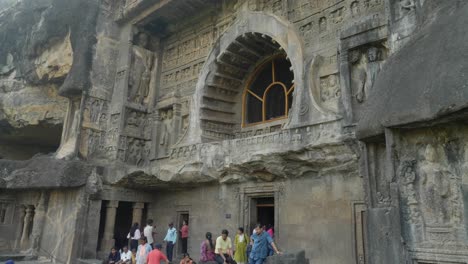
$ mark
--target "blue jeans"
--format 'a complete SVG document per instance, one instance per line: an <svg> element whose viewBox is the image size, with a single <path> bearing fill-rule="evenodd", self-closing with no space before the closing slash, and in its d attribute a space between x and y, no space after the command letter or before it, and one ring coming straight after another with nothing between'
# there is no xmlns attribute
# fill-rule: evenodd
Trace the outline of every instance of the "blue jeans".
<svg viewBox="0 0 468 264"><path fill-rule="evenodd" d="M172 262L173 256L173 250L174 246L173 242L168 241L166 247L166 251L167 257L170 262Z"/></svg>
<svg viewBox="0 0 468 264"><path fill-rule="evenodd" d="M253 258L249 258L249 264L263 264L265 260L264 258L260 258L255 260Z"/></svg>

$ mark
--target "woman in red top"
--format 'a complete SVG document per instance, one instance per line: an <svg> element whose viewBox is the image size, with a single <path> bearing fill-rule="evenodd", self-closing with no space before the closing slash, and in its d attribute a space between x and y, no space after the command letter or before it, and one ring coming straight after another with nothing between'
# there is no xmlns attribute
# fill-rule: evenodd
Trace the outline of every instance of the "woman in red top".
<svg viewBox="0 0 468 264"><path fill-rule="evenodd" d="M184 219L183 224L183 225L180 230L181 234L182 242L182 253L187 253L187 249L189 233L189 228L187 223Z"/></svg>

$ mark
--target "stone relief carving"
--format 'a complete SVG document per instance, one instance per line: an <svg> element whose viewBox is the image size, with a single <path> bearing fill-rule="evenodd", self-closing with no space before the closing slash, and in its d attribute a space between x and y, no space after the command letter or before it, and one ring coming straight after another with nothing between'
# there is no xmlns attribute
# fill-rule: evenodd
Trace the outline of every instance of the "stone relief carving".
<svg viewBox="0 0 468 264"><path fill-rule="evenodd" d="M360 8L359 1L353 1L350 6L351 14L353 18L359 16L360 14Z"/></svg>
<svg viewBox="0 0 468 264"><path fill-rule="evenodd" d="M415 0L400 0L400 3L399 3L401 10L403 14L410 11L415 9L416 5L414 1Z"/></svg>
<svg viewBox="0 0 468 264"><path fill-rule="evenodd" d="M426 224L429 225L436 225L459 224L461 220L461 209L459 205L460 193L459 187L457 181L457 176L452 173L449 168L441 163L435 148L430 144L425 147L424 160L420 163L419 168L421 175L421 189L422 209Z"/></svg>
<svg viewBox="0 0 468 264"><path fill-rule="evenodd" d="M151 121L148 114L139 111L128 109L127 112L127 116L125 124L125 128L124 130L127 136L138 137L146 139L150 138L149 137L150 132L149 125Z"/></svg>
<svg viewBox="0 0 468 264"><path fill-rule="evenodd" d="M83 135L84 141L86 145L86 149L85 153L87 157L90 157L98 153L98 151L104 148L104 137L102 131L91 129L93 128L87 128L83 130Z"/></svg>
<svg viewBox="0 0 468 264"><path fill-rule="evenodd" d="M341 95L341 92L338 78L336 74L330 74L332 75L325 76L320 78L320 99L323 105L327 108L336 112L338 111L338 102Z"/></svg>
<svg viewBox="0 0 468 264"><path fill-rule="evenodd" d="M149 42L149 37L144 33L140 32L136 37L137 39L135 44L132 48L131 61L131 73L129 77L128 92L128 101L140 104L143 104L149 93L151 77L151 73L153 69L154 59L154 53L147 49Z"/></svg>
<svg viewBox="0 0 468 264"><path fill-rule="evenodd" d="M321 17L319 20L319 32L325 32L327 29L327 18L325 17Z"/></svg>
<svg viewBox="0 0 468 264"><path fill-rule="evenodd" d="M103 100L93 97L89 97L85 104L84 111L84 115L83 117L85 125L90 125L105 126L107 121L107 110L108 108L107 101Z"/></svg>
<svg viewBox="0 0 468 264"><path fill-rule="evenodd" d="M412 236L415 242L434 243L453 243L463 238L465 233L463 224L464 218L463 211L464 205L461 187L461 178L457 172L458 169L448 164L442 145L429 143L424 145L420 149L421 157L417 160L403 161L401 166L399 183L400 185L400 193L403 203L403 213L404 219L410 226Z"/></svg>
<svg viewBox="0 0 468 264"><path fill-rule="evenodd" d="M128 138L122 137L122 141L121 144L126 144L125 157L120 157L121 161L123 159L126 163L137 166L146 166L150 164L151 158L151 141L148 141L140 139L132 138Z"/></svg>
<svg viewBox="0 0 468 264"><path fill-rule="evenodd" d="M369 95L370 92L378 74L382 66L383 60L384 51L380 48L375 47L374 45L363 50L355 50L350 53L350 61L352 65L352 87L353 95L355 99L358 103L363 103Z"/></svg>

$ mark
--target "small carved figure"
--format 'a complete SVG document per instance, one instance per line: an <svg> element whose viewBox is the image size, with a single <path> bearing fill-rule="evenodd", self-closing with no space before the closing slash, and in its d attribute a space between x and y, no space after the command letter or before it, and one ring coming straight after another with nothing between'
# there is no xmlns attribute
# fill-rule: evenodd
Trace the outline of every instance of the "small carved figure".
<svg viewBox="0 0 468 264"><path fill-rule="evenodd" d="M150 164L151 158L151 142L149 141L147 141L144 146L144 164L142 165L147 166Z"/></svg>
<svg viewBox="0 0 468 264"><path fill-rule="evenodd" d="M410 11L415 8L415 5L414 0L400 0L400 6L402 10Z"/></svg>
<svg viewBox="0 0 468 264"><path fill-rule="evenodd" d="M359 7L359 3L358 1L354 1L351 3L350 10L351 8L351 13L352 17L354 17L358 16L360 12Z"/></svg>
<svg viewBox="0 0 468 264"><path fill-rule="evenodd" d="M416 179L416 175L413 166L413 164L409 162L409 163L405 165L404 169L402 171L402 182L404 186L406 195L408 200L408 204L415 204L417 203L415 190L414 183Z"/></svg>
<svg viewBox="0 0 468 264"><path fill-rule="evenodd" d="M323 32L327 30L327 21L326 17L321 17L319 20L319 32Z"/></svg>
<svg viewBox="0 0 468 264"><path fill-rule="evenodd" d="M136 45L133 46L132 52L131 73L129 79L128 101L142 104L149 93L149 88L151 77L151 72L153 67L154 55L151 51L147 50L148 40L148 36L142 32L137 35L138 40Z"/></svg>
<svg viewBox="0 0 468 264"><path fill-rule="evenodd" d="M133 129L137 129L139 126L139 120L138 120L136 112L131 112L127 120L127 124L128 128Z"/></svg>

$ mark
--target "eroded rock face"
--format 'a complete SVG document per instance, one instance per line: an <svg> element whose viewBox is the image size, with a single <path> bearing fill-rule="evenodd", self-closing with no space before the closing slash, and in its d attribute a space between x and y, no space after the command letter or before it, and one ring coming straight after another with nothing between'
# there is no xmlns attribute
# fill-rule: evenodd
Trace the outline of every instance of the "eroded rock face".
<svg viewBox="0 0 468 264"><path fill-rule="evenodd" d="M18 144L31 144L45 146L40 152L52 152L60 145L61 132L67 108L67 99L61 96L71 96L80 95L85 88L90 86L89 75L93 49L95 41L95 25L98 7L94 1L75 1L68 3L52 0L31 1L14 0L2 0L0 4L0 68L0 144L0 156L16 159L24 159L32 156L36 151L31 147L25 151L31 154L18 156L2 149L11 148ZM75 12L80 9L83 13Z"/></svg>

